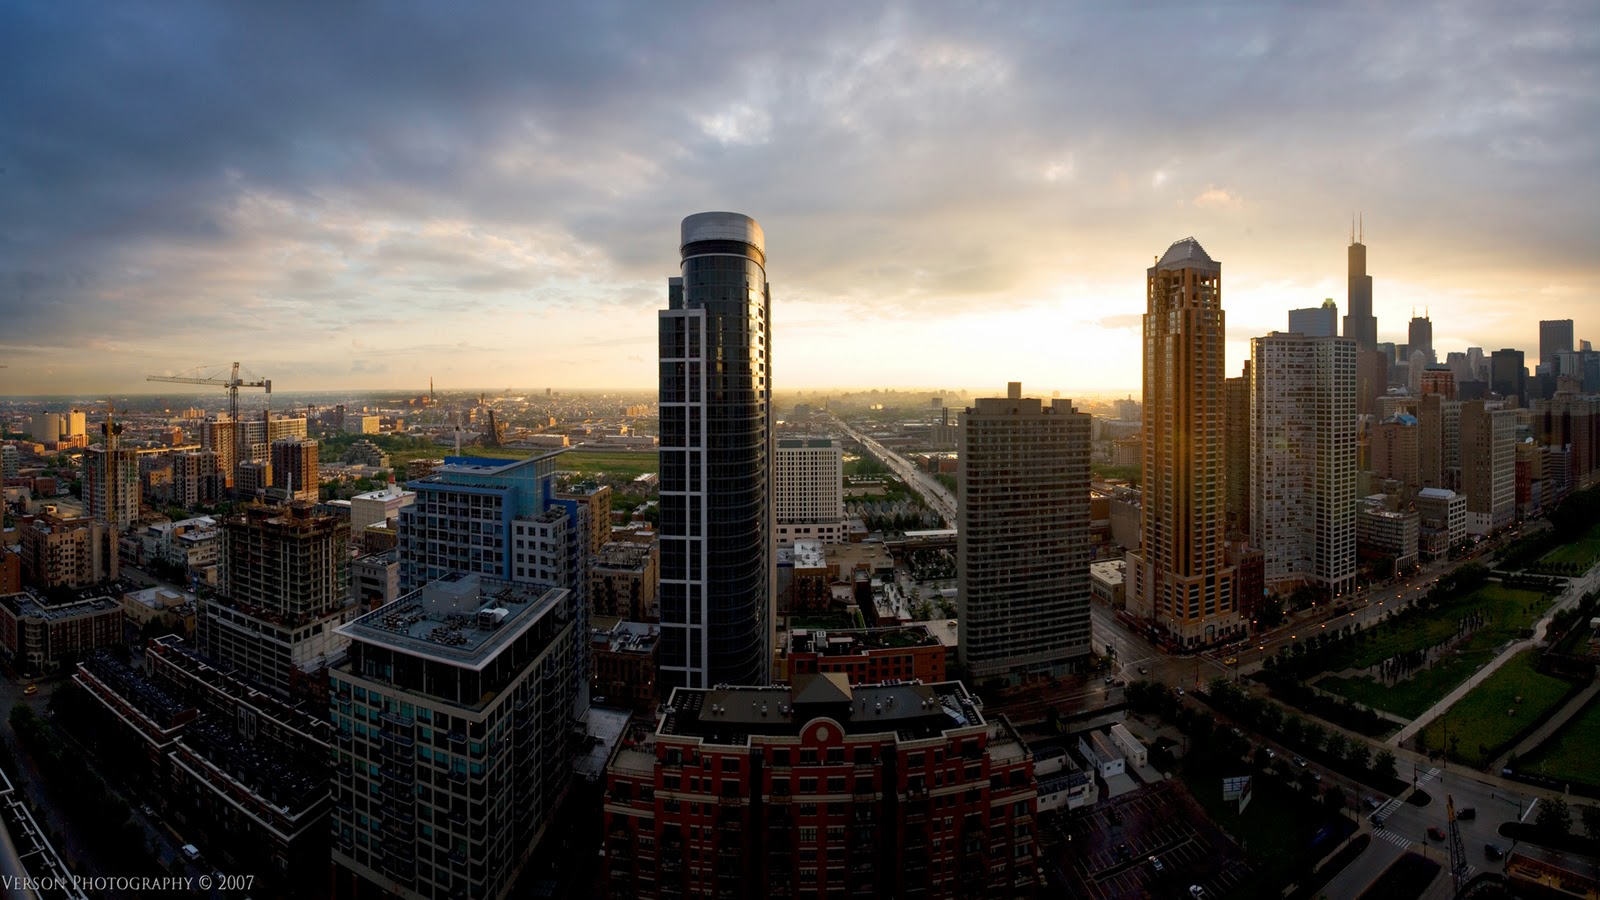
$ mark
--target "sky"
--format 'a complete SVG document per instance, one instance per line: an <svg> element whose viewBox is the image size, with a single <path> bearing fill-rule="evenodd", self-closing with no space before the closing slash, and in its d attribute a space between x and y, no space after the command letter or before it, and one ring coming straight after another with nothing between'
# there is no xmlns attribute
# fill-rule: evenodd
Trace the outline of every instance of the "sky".
<svg viewBox="0 0 1600 900"><path fill-rule="evenodd" d="M676 267L679 220L700 210L738 210L764 226L772 292L774 384L779 391L861 385L1060 390L1067 396L1138 389L1145 269L1171 242L1193 234L1222 266L1230 372L1248 356L1248 338L1287 326L1285 311L1334 297L1344 314L1350 217L1361 214L1381 340L1402 341L1411 310L1431 313L1437 349L1523 347L1536 357L1538 318L1574 318L1579 339L1600 336L1600 3L1436 3L620 3L85 3L0 1L0 394L160 390L143 378L237 361L281 390L511 387L648 387L654 383L656 316Z"/></svg>

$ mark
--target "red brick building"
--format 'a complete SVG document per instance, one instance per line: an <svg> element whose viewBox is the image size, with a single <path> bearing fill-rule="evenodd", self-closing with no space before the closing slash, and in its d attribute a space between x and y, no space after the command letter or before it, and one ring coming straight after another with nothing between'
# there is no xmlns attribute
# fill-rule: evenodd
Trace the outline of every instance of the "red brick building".
<svg viewBox="0 0 1600 900"><path fill-rule="evenodd" d="M653 734L640 726L619 745L606 766L604 896L651 898L1032 897L1038 885L1036 834L1037 790L1030 753L1007 720L987 721L959 681L928 685L908 682L852 687L841 674L796 677L794 687L676 688Z"/></svg>
<svg viewBox="0 0 1600 900"><path fill-rule="evenodd" d="M915 624L885 628L840 630L802 629L789 632L785 646L780 647L775 664L776 680L786 682L799 675L836 672L845 674L851 684L875 684L892 680L920 680L930 684L945 681L948 651L925 625Z"/></svg>

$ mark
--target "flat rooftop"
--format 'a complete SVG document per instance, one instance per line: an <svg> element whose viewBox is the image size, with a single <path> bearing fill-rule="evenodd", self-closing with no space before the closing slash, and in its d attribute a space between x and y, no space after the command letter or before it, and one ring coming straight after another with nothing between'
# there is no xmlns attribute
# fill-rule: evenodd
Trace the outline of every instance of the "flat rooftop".
<svg viewBox="0 0 1600 900"><path fill-rule="evenodd" d="M789 632L789 653L815 652L824 655L848 655L861 653L869 650L937 646L942 642L932 634L926 623L918 623L903 626L867 629L799 629Z"/></svg>
<svg viewBox="0 0 1600 900"><path fill-rule="evenodd" d="M936 737L952 729L986 726L985 720L961 682L945 682L929 686L918 681L890 682L869 686L850 686L843 675L797 676L794 687L721 687L708 690L675 688L658 731L659 735L698 737L709 743L737 746L747 745L752 736L797 737L802 728L815 718L828 717L840 723L848 735L891 734L908 741Z"/></svg>
<svg viewBox="0 0 1600 900"><path fill-rule="evenodd" d="M479 670L501 650L546 613L560 606L570 592L564 589L550 589L483 579L477 573L451 573L360 617L337 630L353 640L432 660Z"/></svg>
<svg viewBox="0 0 1600 900"><path fill-rule="evenodd" d="M0 597L0 601L18 618L43 618L47 623L112 610L121 610L120 604L109 597L103 597L75 600L53 605L24 591Z"/></svg>

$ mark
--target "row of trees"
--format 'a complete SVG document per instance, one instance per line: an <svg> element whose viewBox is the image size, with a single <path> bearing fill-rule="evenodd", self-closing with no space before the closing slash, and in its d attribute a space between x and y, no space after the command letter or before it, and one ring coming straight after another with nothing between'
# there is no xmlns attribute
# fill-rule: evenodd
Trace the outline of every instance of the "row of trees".
<svg viewBox="0 0 1600 900"><path fill-rule="evenodd" d="M1570 495L1547 516L1552 526L1546 530L1528 534L1506 546L1497 556L1497 565L1504 570L1516 570L1531 567L1544 571L1556 571L1560 574L1575 574L1556 564L1538 564L1539 560L1553 549L1578 539L1593 526L1600 523L1600 485Z"/></svg>
<svg viewBox="0 0 1600 900"><path fill-rule="evenodd" d="M1277 737L1282 743L1308 754L1317 756L1334 768L1360 778L1376 775L1380 780L1389 781L1397 778L1395 756L1387 750L1381 750L1374 756L1364 741L1348 739L1343 733L1330 730L1318 722L1307 720L1294 713L1287 713L1278 704L1249 694L1227 680L1216 679L1211 684L1204 698L1214 707L1255 731Z"/></svg>

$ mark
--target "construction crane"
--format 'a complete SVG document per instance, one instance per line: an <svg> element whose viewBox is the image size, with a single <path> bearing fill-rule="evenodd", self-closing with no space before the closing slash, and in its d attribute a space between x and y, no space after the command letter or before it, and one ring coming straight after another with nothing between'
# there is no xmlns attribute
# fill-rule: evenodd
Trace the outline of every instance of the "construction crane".
<svg viewBox="0 0 1600 900"><path fill-rule="evenodd" d="M240 363L233 362L230 376L225 379L220 377L174 376L148 375L146 381L170 383L208 385L222 388L228 392L232 434L232 463L230 476L235 476L241 457L241 426L238 395L240 388L263 388L270 399L272 381L268 379L245 381L240 376Z"/></svg>
<svg viewBox="0 0 1600 900"><path fill-rule="evenodd" d="M1448 852L1451 875L1455 892L1459 893L1467 878L1469 866L1453 803L1453 797L1447 794L1448 840Z"/></svg>

